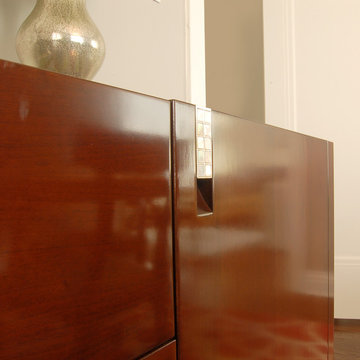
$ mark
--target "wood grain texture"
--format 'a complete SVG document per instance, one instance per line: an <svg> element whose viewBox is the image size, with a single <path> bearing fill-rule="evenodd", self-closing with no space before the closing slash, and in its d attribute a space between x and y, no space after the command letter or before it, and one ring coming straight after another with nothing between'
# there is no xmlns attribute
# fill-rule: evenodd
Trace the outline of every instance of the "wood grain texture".
<svg viewBox="0 0 360 360"><path fill-rule="evenodd" d="M300 359L323 360L328 359L329 345L329 280L329 238L329 195L327 142L283 130L246 121L230 116L213 112L214 184L213 215L197 217L194 140L195 108L190 105L174 102L175 123L173 130L175 186L174 194L177 291L177 327L179 360L215 360L243 359L250 360L279 359L296 360Z"/></svg>
<svg viewBox="0 0 360 360"><path fill-rule="evenodd" d="M144 357L140 360L176 360L176 341L172 341L172 342L164 346L152 353L147 356Z"/></svg>
<svg viewBox="0 0 360 360"><path fill-rule="evenodd" d="M170 103L165 101L93 83L6 62L0 60L0 339L0 359L38 360L43 359L134 359L174 337L170 178L169 161Z"/></svg>

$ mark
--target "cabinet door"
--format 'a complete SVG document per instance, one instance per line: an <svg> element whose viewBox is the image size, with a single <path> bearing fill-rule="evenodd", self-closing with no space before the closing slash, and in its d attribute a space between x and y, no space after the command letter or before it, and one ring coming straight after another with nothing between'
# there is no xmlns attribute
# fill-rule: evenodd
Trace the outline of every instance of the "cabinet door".
<svg viewBox="0 0 360 360"><path fill-rule="evenodd" d="M201 190L196 179L195 142L195 107L186 104L174 103L174 180L175 192L174 208L176 253L178 346L180 360L277 359L327 359L331 349L332 280L331 145L324 141L268 126L245 121L228 115L212 112L213 160L212 201L207 201L213 206L206 213L197 192Z"/></svg>
<svg viewBox="0 0 360 360"><path fill-rule="evenodd" d="M170 180L169 161L170 106L169 102L97 84L10 63L1 61L0 66L0 345L0 359L131 359L138 357L174 337Z"/></svg>

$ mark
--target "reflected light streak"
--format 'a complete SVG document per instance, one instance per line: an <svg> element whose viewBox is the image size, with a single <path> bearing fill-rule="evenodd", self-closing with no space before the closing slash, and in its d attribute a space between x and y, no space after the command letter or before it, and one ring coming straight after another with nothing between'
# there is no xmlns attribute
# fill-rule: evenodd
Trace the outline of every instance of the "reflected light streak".
<svg viewBox="0 0 360 360"><path fill-rule="evenodd" d="M62 38L62 34L55 32L53 33L52 34L52 40L61 40Z"/></svg>
<svg viewBox="0 0 360 360"><path fill-rule="evenodd" d="M84 42L84 38L82 36L76 35L71 35L70 38L72 42L76 42L80 44L83 44Z"/></svg>
<svg viewBox="0 0 360 360"><path fill-rule="evenodd" d="M211 257L216 256L221 252L222 254L235 252L247 248L256 246L259 244L263 244L265 236L263 232L254 230L240 230L234 229L222 230L211 228L206 228L199 230L195 230L188 228L184 228L180 230L180 237L189 240L183 242L182 247L184 254L193 254L196 248L196 252L202 256L207 256ZM206 242L197 243L197 242L193 240L201 237L207 238ZM226 238L226 242L220 241L218 240L222 238Z"/></svg>
<svg viewBox="0 0 360 360"><path fill-rule="evenodd" d="M96 49L98 49L99 45L97 41L95 40L91 40L91 46Z"/></svg>

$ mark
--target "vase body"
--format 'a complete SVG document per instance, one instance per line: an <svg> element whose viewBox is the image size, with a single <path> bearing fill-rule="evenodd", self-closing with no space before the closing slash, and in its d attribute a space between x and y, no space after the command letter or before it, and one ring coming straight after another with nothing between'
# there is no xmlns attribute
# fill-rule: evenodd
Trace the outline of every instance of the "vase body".
<svg viewBox="0 0 360 360"><path fill-rule="evenodd" d="M103 38L101 34L87 12L86 5L86 0L38 0L32 12L19 29L16 41L16 48L20 61L25 64L43 69L86 79L93 78L103 62L105 55L105 46Z"/></svg>

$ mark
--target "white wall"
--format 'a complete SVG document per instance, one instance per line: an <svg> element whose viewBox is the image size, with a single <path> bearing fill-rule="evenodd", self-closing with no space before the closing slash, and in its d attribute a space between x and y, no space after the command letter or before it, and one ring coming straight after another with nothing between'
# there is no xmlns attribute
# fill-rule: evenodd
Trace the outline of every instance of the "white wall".
<svg viewBox="0 0 360 360"><path fill-rule="evenodd" d="M192 100L186 85L188 61L186 48L188 44L186 37L186 13L185 0L162 0L160 4L150 0L87 0L87 6L91 16L101 31L105 39L107 50L106 58L102 67L94 79L95 81L152 95L169 99ZM18 62L15 50L15 38L17 30L35 4L35 0L0 0L0 58Z"/></svg>
<svg viewBox="0 0 360 360"><path fill-rule="evenodd" d="M275 125L292 129L307 134L327 139L334 142L335 156L335 313L336 318L360 318L360 229L358 225L360 221L360 140L360 17L360 0L264 0L265 79L266 107L266 122Z"/></svg>

